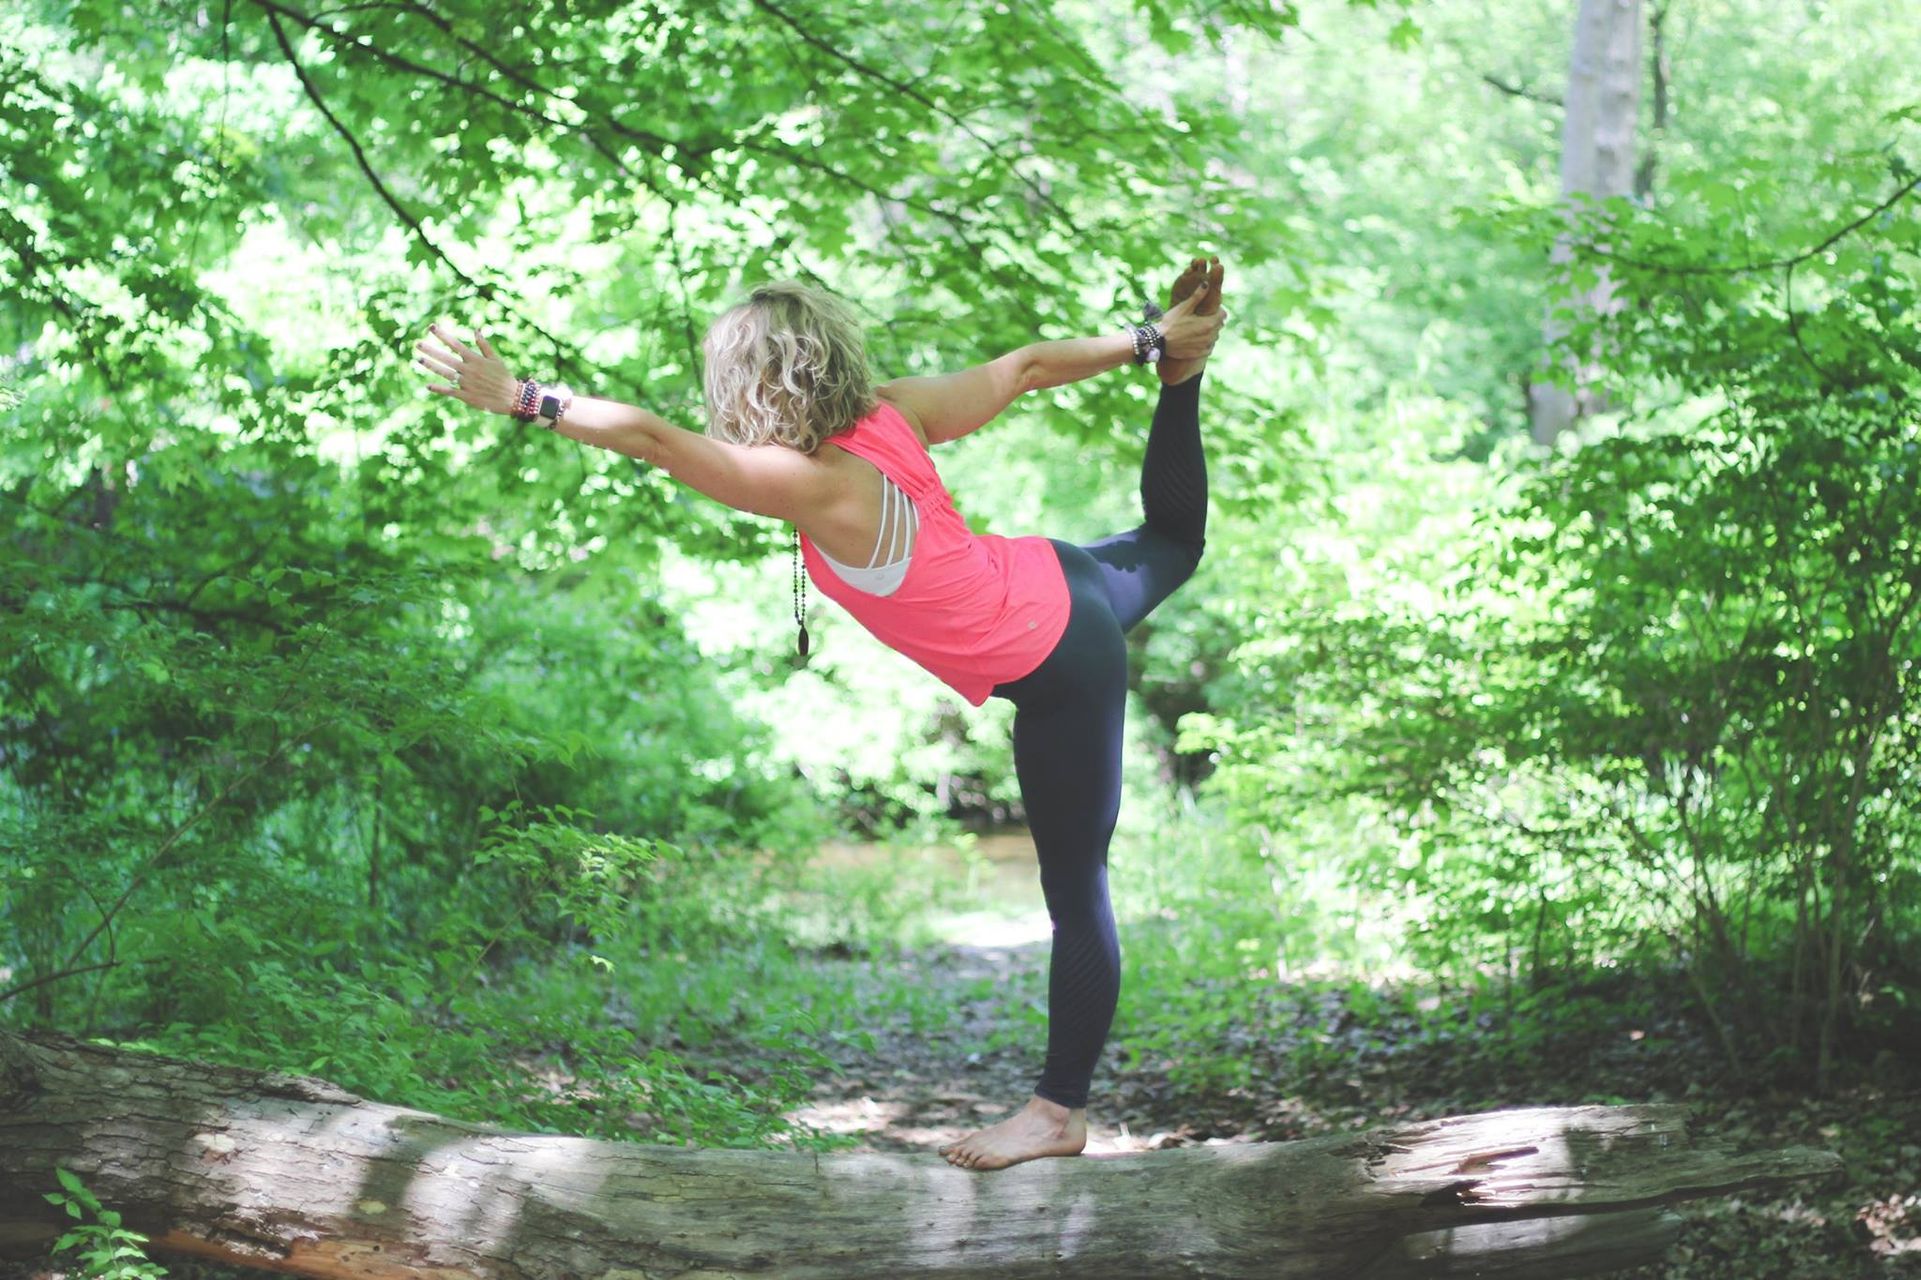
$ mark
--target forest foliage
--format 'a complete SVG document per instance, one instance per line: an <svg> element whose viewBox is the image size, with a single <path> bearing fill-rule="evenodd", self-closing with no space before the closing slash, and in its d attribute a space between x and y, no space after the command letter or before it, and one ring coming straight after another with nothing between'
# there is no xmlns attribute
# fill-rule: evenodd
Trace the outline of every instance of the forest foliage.
<svg viewBox="0 0 1921 1280"><path fill-rule="evenodd" d="M706 317L769 275L819 280L858 302L885 373L952 369L1032 340L1117 327L1194 251L1228 260L1233 326L1207 384L1213 520L1202 574L1138 635L1129 828L1117 859L1125 905L1204 917L1231 945L1184 955L1199 977L1298 979L1329 965L1549 1003L1629 972L1682 982L1733 1072L1819 1084L1921 1043L1920 320L1916 313L1921 18L1877 0L1772 8L1709 0L1667 4L1667 118L1642 127L1648 190L1569 213L1555 187L1566 7L1533 0L1467 5L901 3L880 10L790 0L685 5L26 1L0 17L0 684L0 1026L62 1029L328 1077L388 1100L541 1128L703 1143L831 1142L785 1120L827 1036L860 1034L833 993L793 988L780 959L796 938L875 944L909 911L907 885L802 921L788 893L830 835L935 830L1013 805L1005 706L966 709L837 618L805 670L789 662L784 528L722 509L647 468L424 395L407 355L429 320L485 329L516 367L700 423L697 340ZM938 460L975 527L1088 539L1131 523L1148 385L1116 375L1031 402ZM1569 334L1601 370L1606 409L1549 453L1528 446L1523 402L1572 215L1578 278L1606 267L1626 306ZM686 1059L716 1035L750 1035L757 1051L716 1077ZM1234 1012L1199 1000L1170 1043Z"/></svg>

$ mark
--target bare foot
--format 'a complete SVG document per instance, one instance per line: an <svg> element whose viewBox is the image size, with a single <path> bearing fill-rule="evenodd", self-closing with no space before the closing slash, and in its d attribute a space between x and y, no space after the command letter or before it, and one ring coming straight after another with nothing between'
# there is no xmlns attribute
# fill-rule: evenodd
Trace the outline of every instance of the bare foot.
<svg viewBox="0 0 1921 1280"><path fill-rule="evenodd" d="M1213 315L1220 307L1220 289L1225 270L1217 258L1211 259L1194 258L1172 286L1169 306L1175 306L1187 298L1204 279L1208 284L1208 292L1195 307L1195 315ZM1199 374L1205 366L1206 358L1180 360L1163 357L1156 366L1163 384L1172 385L1184 382Z"/></svg>
<svg viewBox="0 0 1921 1280"><path fill-rule="evenodd" d="M980 1171L1000 1169L1035 1158L1079 1155L1086 1146L1087 1132L1084 1107L1073 1110L1035 1095L1016 1115L939 1149L942 1156L957 1167Z"/></svg>

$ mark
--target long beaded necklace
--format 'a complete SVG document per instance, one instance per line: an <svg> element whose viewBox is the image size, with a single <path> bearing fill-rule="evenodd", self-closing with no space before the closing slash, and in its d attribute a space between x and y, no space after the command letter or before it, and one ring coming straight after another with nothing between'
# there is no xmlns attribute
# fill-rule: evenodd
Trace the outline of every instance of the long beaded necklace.
<svg viewBox="0 0 1921 1280"><path fill-rule="evenodd" d="M798 627L797 646L799 660L804 661L809 653L809 637L805 622L806 606L806 589L801 557L800 530L794 526L792 573L794 617Z"/></svg>

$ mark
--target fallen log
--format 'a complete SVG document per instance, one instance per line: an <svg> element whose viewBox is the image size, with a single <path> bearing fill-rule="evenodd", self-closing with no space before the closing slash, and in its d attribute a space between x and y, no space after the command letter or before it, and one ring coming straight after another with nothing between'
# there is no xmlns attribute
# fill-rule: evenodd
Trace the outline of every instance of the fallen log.
<svg viewBox="0 0 1921 1280"><path fill-rule="evenodd" d="M709 1280L753 1276L793 1280L1214 1277L1407 1279L1440 1275L1562 1280L1655 1261L1680 1226L1671 1204L1825 1174L1841 1167L1831 1153L1801 1149L1742 1154L1692 1131L1684 1108L1660 1105L1535 1108L1402 1124L1321 1139L1045 1160L986 1175L953 1169L937 1156L686 1149L517 1133L367 1101L318 1079L220 1067L55 1038L0 1036L0 1255L37 1256L65 1223L42 1198L64 1165L153 1240L153 1248L317 1278L470 1280Z"/></svg>

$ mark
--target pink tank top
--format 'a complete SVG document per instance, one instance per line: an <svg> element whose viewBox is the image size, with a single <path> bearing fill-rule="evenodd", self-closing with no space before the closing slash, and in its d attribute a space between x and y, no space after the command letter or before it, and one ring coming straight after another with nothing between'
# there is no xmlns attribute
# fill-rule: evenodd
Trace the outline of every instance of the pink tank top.
<svg viewBox="0 0 1921 1280"><path fill-rule="evenodd" d="M1046 538L973 534L957 511L916 431L890 403L879 401L874 411L828 442L871 462L914 502L920 523L905 576L892 595L878 596L847 584L826 564L810 538L801 534L803 560L811 580L881 641L921 665L977 707L986 701L995 685L1027 676L1050 654L1069 622L1069 591L1056 552Z"/></svg>

